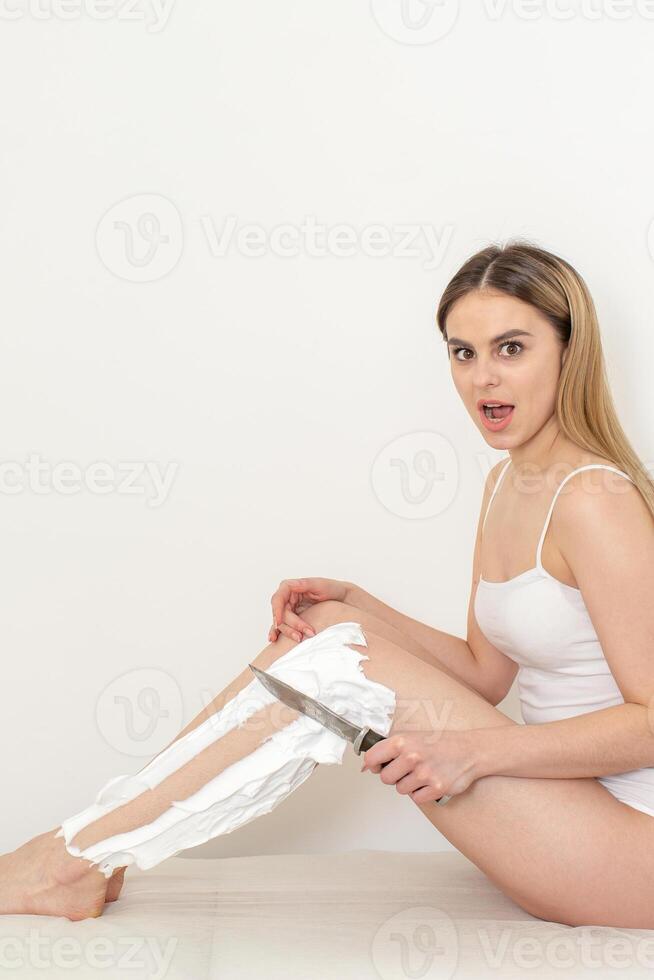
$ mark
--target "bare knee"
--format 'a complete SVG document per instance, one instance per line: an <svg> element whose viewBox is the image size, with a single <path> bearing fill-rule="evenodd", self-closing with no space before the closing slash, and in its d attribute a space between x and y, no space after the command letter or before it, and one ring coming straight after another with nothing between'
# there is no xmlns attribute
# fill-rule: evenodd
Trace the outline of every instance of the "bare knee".
<svg viewBox="0 0 654 980"><path fill-rule="evenodd" d="M337 600L325 600L307 608L301 615L302 619L306 620L318 631L340 622L356 622L367 636L371 636L392 641L396 644L404 647L403 638L394 628L390 627L375 615L348 603Z"/></svg>
<svg viewBox="0 0 654 980"><path fill-rule="evenodd" d="M344 622L356 622L368 635L376 631L370 629L369 617L363 615L359 609L339 600L325 600L303 609L299 615L303 622L311 626L317 634L333 625ZM288 644L296 645L311 637L305 636L297 640L293 637L280 633L275 641L269 645L268 649L274 657L279 656L281 649L289 649ZM267 662L265 655L261 663Z"/></svg>
<svg viewBox="0 0 654 980"><path fill-rule="evenodd" d="M304 610L301 615L317 632L339 622L356 622L367 637L385 641L404 653L413 655L433 666L433 658L418 641L383 620L376 615L351 604L337 600L326 600ZM466 687L470 686L461 681Z"/></svg>
<svg viewBox="0 0 654 980"><path fill-rule="evenodd" d="M301 618L312 626L318 632L336 623L354 621L364 623L357 618L358 609L344 602L337 600L325 600L309 607L301 613Z"/></svg>

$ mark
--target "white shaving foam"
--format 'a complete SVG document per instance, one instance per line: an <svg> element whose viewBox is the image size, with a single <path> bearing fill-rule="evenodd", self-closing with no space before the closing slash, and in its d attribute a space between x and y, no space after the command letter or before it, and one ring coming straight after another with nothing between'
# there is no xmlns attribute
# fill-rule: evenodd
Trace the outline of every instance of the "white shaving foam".
<svg viewBox="0 0 654 980"><path fill-rule="evenodd" d="M171 801L169 809L146 825L109 837L82 850L70 843L81 829L142 794L185 765L201 751L277 699L254 677L251 683L204 722L166 748L137 774L114 777L101 789L94 803L78 814L64 820L56 836L63 836L69 853L95 863L107 878L119 867L134 864L145 871L182 850L230 832L272 809L310 776L317 764L341 764L348 741L304 715L266 738L256 750L231 765L186 799ZM368 645L359 623L353 622L337 623L302 641L266 668L266 672L315 699L359 727L367 726L386 736L390 733L395 705L395 691L366 677L359 663L370 658L345 644Z"/></svg>

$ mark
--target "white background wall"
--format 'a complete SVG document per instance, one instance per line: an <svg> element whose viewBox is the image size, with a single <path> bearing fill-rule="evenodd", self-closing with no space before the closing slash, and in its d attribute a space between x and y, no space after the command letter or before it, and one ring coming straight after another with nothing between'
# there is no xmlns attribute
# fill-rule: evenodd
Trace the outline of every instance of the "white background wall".
<svg viewBox="0 0 654 980"><path fill-rule="evenodd" d="M473 540L485 474L497 460L458 401L433 316L440 292L463 258L487 242L523 235L571 260L588 280L599 309L610 377L623 424L644 460L652 458L650 382L652 349L652 105L654 12L643 2L490 3L407 5L403 22L397 0L168 4L162 14L152 4L101 6L2 0L0 30L2 225L0 604L3 668L0 719L3 791L2 851L85 807L108 778L139 769L266 644L271 595L281 577L320 575L354 580L400 610L460 636L465 635ZM323 767L272 814L191 853L195 855L379 848L417 850L451 847L405 798L359 770L359 759L349 750L343 767ZM155 491L153 471L173 479L166 491ZM436 464L437 478L419 473L418 459ZM502 706L517 719L515 690ZM130 493L124 483L130 465L138 475Z"/></svg>

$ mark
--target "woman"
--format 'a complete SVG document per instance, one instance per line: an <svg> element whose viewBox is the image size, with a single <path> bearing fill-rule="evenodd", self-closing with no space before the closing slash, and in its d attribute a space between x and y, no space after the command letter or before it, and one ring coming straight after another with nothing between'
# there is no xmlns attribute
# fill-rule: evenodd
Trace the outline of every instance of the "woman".
<svg viewBox="0 0 654 980"><path fill-rule="evenodd" d="M351 583L320 579L284 580L272 598L274 622L267 645L252 662L334 705L335 692L352 682L357 692L349 707L360 724L375 720L385 737L364 754L366 768L415 803L436 828L523 909L538 917L567 924L654 928L654 663L650 646L654 633L654 487L621 429L607 387L596 314L584 281L567 262L530 244L485 247L466 262L446 288L437 314L456 389L487 444L510 455L491 470L485 485L476 538L466 641L407 617ZM65 915L73 919L96 915L119 894L125 865L148 867L178 850L232 829L268 810L307 777L319 761L340 761L346 743L288 708L282 725L277 701L261 701L245 715L257 725L238 726L235 709L263 690L248 667L140 774L111 781L87 810L1 859L1 911ZM517 675L525 725L517 724L496 708ZM340 747L318 741L336 737Z"/></svg>

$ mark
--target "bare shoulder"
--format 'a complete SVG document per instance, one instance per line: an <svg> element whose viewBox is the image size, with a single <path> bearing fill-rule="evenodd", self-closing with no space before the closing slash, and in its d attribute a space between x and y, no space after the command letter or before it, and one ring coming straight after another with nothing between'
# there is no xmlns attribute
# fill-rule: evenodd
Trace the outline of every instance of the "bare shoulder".
<svg viewBox="0 0 654 980"><path fill-rule="evenodd" d="M560 491L552 520L561 529L575 527L578 534L582 528L589 532L603 526L605 522L615 525L623 533L654 532L654 518L647 503L638 487L623 475L624 471L609 459L591 455L569 469L570 477ZM600 466L574 473L574 469L590 464L601 464Z"/></svg>
<svg viewBox="0 0 654 980"><path fill-rule="evenodd" d="M567 483L554 510L554 518L556 543L581 593L606 659L625 701L647 705L654 704L654 671L651 654L651 640L654 635L654 606L650 600L654 589L654 519L647 500L635 484L611 470L601 468L573 474ZM601 479L584 484L583 479L599 473ZM610 461L598 460L612 466Z"/></svg>
<svg viewBox="0 0 654 980"><path fill-rule="evenodd" d="M599 478L600 482L603 474L615 475L618 480L620 477L612 471L618 470L621 472L625 472L611 459L590 453L585 454L571 461L560 464L561 468L560 472L564 476L572 472L577 469L588 466L593 466L593 469L582 470L581 476L586 474L591 478ZM577 474L571 479L576 479ZM608 471L606 467L612 468ZM622 479L624 483L624 477Z"/></svg>

